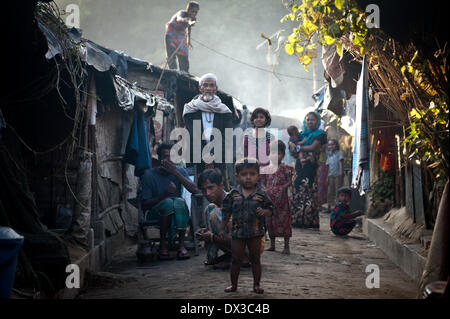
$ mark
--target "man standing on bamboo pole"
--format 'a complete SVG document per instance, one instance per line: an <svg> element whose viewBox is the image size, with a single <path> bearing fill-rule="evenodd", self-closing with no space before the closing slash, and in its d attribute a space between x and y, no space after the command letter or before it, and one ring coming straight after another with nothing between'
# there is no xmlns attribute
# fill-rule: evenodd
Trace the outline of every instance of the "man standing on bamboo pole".
<svg viewBox="0 0 450 319"><path fill-rule="evenodd" d="M196 23L196 17L199 10L199 4L194 1L190 1L185 10L181 10L174 14L170 20L166 25L165 34L165 46L167 63L170 69L176 69L177 65L175 60L178 60L179 71L189 72L189 62L188 55L189 51L192 47L190 39L191 29Z"/></svg>

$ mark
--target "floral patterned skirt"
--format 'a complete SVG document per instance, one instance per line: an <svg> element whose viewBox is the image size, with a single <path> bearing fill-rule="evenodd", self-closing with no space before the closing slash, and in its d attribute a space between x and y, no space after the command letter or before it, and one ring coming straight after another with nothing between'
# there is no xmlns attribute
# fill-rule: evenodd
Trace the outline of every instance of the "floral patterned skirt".
<svg viewBox="0 0 450 319"><path fill-rule="evenodd" d="M301 181L300 185L295 189L292 200L292 223L293 227L302 228L306 228L319 229L320 227L319 213L318 196L317 197L318 191L317 183L313 183L310 186L308 179L306 179Z"/></svg>

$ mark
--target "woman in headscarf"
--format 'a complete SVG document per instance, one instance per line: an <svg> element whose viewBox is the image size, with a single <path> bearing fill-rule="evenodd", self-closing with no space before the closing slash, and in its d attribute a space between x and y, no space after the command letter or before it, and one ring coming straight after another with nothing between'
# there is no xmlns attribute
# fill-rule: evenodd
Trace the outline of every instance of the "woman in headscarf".
<svg viewBox="0 0 450 319"><path fill-rule="evenodd" d="M295 148L291 148L291 153L299 152L301 153L296 163L295 178L294 183L295 187L295 191L293 195L293 214L292 219L294 227L320 229L319 214L319 209L317 199L317 181L318 159L322 145L327 144L327 136L325 131L319 129L321 121L320 115L316 112L311 112L306 115L302 130L299 134L299 139L302 145Z"/></svg>

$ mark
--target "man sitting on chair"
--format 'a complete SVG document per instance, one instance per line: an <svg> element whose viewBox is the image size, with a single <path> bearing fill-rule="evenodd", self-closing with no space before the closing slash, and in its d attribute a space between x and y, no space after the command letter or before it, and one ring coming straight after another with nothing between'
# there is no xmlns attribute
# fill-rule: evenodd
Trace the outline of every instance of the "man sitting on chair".
<svg viewBox="0 0 450 319"><path fill-rule="evenodd" d="M160 244L159 257L162 261L170 259L166 238L168 231L178 231L180 246L177 255L177 259L186 259L190 257L184 245L184 238L189 219L189 211L185 201L182 197L182 191L181 186L184 186L189 192L194 194L198 192L197 186L190 180L187 172L183 167L175 165L170 158L170 151L173 145L172 143L163 143L158 147L157 152L160 163L158 167L147 170L141 178L142 188L142 204L144 211L148 211L145 215L146 220L160 219Z"/></svg>

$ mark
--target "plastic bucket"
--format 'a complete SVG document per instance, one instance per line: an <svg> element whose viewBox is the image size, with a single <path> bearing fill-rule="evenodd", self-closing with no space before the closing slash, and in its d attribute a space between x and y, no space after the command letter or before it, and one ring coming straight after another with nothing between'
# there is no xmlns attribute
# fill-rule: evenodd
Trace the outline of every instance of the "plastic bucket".
<svg viewBox="0 0 450 319"><path fill-rule="evenodd" d="M13 229L6 227L0 226L0 299L9 299L12 291L15 275L17 260L18 253L23 244L24 237L17 234Z"/></svg>

